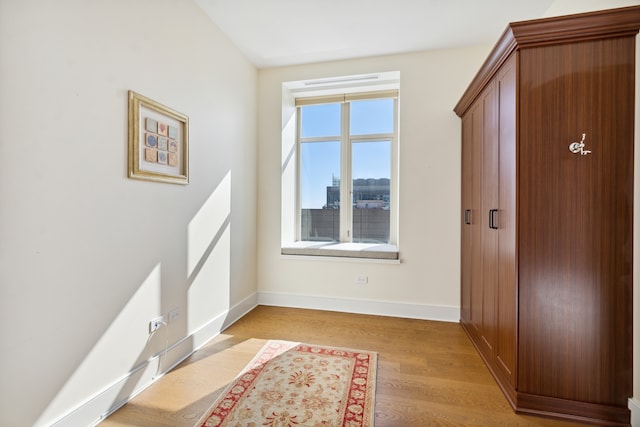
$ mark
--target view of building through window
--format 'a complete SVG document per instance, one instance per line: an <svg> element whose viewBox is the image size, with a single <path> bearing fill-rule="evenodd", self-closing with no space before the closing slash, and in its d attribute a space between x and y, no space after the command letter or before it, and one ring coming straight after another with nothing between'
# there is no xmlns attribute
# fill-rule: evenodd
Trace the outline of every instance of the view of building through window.
<svg viewBox="0 0 640 427"><path fill-rule="evenodd" d="M395 98L380 98L340 102L306 105L299 107L300 117L299 141L300 145L300 210L301 241L344 241L347 235L347 241L371 243L390 243L391 174L392 149L395 127ZM350 200L346 205L343 201Z"/></svg>

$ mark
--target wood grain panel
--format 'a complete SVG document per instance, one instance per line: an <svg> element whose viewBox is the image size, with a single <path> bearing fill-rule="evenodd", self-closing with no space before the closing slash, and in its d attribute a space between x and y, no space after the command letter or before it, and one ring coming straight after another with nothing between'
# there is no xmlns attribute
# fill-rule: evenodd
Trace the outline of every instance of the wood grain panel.
<svg viewBox="0 0 640 427"><path fill-rule="evenodd" d="M517 109L516 98L516 61L518 53L514 53L510 60L506 62L496 79L498 96L499 120L498 132L499 142L499 182L498 249L498 286L496 359L500 368L512 387L517 385L516 377L517 357L517 307L518 301L516 283L516 140Z"/></svg>
<svg viewBox="0 0 640 427"><path fill-rule="evenodd" d="M473 169L472 192L472 211L471 218L472 224L471 275L471 323L480 336L479 328L483 321L483 285L482 276L483 272L482 267L482 227L484 223L482 213L483 208L482 203L482 194L483 186L482 182L483 160L483 145L482 141L483 117L483 105L480 101L471 111L472 129L472 149Z"/></svg>
<svg viewBox="0 0 640 427"><path fill-rule="evenodd" d="M470 322L471 318L471 291L472 271L471 267L472 257L472 230L471 217L473 201L472 190L473 181L472 136L472 120L469 115L462 119L462 127L461 150L462 154L461 165L462 176L461 177L461 240L461 310L460 314L461 322L466 323Z"/></svg>
<svg viewBox="0 0 640 427"><path fill-rule="evenodd" d="M483 105L483 116L482 139L483 152L482 167L481 237L480 243L482 248L482 288L483 293L482 306L482 324L481 333L487 354L495 355L497 328L498 256L498 231L490 226L490 212L499 208L498 179L498 156L499 152L498 129L498 111L496 85L492 82L487 87L481 96L481 101Z"/></svg>
<svg viewBox="0 0 640 427"><path fill-rule="evenodd" d="M625 406L631 393L631 282L632 173L633 143L634 40L631 36L521 50L520 78L519 274L520 322L518 387L523 393L602 404ZM581 139L583 133L590 154L583 156L569 152L568 144Z"/></svg>

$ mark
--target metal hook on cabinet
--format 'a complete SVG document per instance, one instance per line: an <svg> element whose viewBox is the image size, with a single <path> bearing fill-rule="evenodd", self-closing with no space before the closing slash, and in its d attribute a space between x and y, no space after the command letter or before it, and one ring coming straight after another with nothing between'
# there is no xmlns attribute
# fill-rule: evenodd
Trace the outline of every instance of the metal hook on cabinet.
<svg viewBox="0 0 640 427"><path fill-rule="evenodd" d="M592 152L588 150L584 150L585 145L584 141L585 141L586 134L582 133L582 138L580 142L574 142L569 145L569 149L572 153L577 154L586 155Z"/></svg>

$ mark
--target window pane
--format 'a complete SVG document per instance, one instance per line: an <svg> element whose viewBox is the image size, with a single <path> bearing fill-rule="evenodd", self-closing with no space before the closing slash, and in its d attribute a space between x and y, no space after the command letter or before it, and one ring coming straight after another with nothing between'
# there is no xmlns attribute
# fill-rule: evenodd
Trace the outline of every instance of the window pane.
<svg viewBox="0 0 640 427"><path fill-rule="evenodd" d="M340 199L340 141L331 141L329 142L311 142L301 144L301 178L300 182L301 210L301 241L339 241Z"/></svg>
<svg viewBox="0 0 640 427"><path fill-rule="evenodd" d="M324 104L304 106L300 108L301 114L301 137L305 138L310 137L339 136L341 128L341 104Z"/></svg>
<svg viewBox="0 0 640 427"><path fill-rule="evenodd" d="M350 116L350 134L355 135L386 134L392 134L394 130L394 99L390 98L380 99L356 101L351 101Z"/></svg>
<svg viewBox="0 0 640 427"><path fill-rule="evenodd" d="M352 144L352 168L353 180L352 184L353 204L353 241L367 243L389 243L390 220L391 144L389 140L379 141L357 142Z"/></svg>

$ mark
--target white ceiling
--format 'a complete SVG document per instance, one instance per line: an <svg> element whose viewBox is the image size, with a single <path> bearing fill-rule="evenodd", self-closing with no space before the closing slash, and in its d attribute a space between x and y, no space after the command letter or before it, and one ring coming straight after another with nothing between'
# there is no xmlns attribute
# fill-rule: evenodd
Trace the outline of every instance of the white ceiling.
<svg viewBox="0 0 640 427"><path fill-rule="evenodd" d="M541 18L554 0L195 0L213 21L256 66L261 68L398 53L456 47L477 44L493 44L503 32L509 22Z"/></svg>

